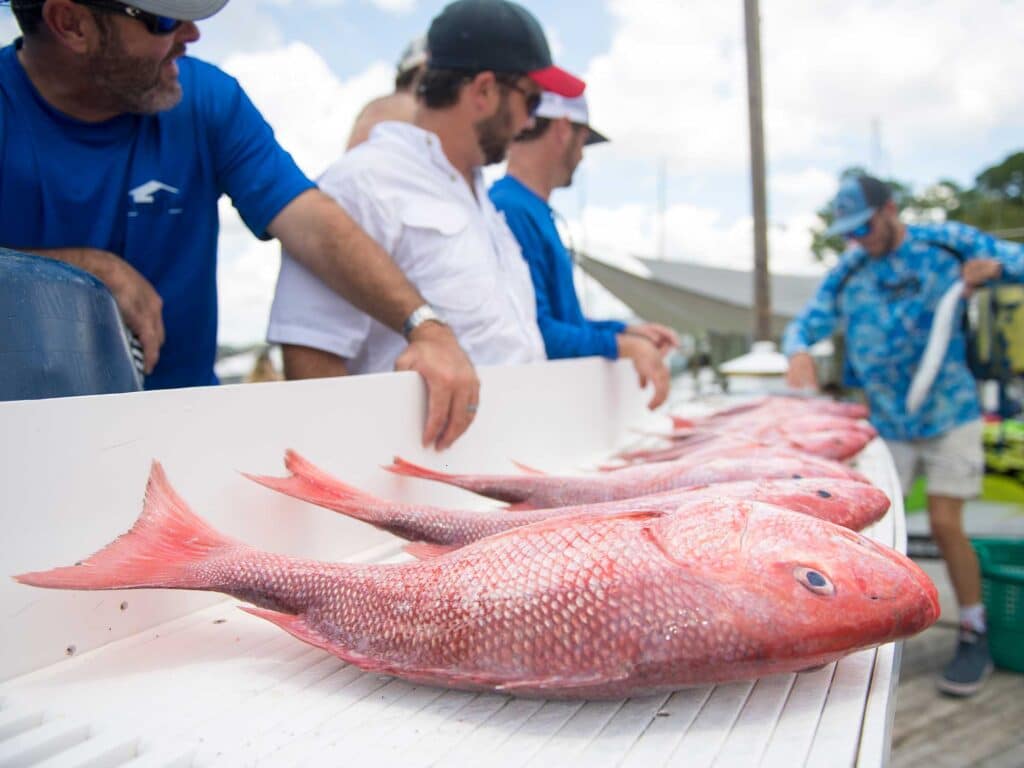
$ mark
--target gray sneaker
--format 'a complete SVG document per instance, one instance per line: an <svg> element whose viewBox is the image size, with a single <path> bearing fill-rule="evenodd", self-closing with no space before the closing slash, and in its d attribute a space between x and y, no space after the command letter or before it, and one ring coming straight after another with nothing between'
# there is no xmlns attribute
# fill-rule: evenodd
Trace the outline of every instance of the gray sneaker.
<svg viewBox="0 0 1024 768"><path fill-rule="evenodd" d="M971 696L978 692L993 669L986 633L978 633L967 627L961 625L957 649L954 657L944 670L938 680L938 689L948 695L964 697Z"/></svg>

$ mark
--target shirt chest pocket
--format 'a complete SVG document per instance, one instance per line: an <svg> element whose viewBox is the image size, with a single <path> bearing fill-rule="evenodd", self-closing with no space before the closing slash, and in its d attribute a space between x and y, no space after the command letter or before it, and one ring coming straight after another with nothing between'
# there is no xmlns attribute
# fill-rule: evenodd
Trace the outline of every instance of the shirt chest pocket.
<svg viewBox="0 0 1024 768"><path fill-rule="evenodd" d="M469 212L457 204L430 199L418 199L405 205L400 213L403 229L398 250L402 255L400 266L427 301L447 319L482 312L493 297L496 281L493 247L483 233L483 227L471 225Z"/></svg>

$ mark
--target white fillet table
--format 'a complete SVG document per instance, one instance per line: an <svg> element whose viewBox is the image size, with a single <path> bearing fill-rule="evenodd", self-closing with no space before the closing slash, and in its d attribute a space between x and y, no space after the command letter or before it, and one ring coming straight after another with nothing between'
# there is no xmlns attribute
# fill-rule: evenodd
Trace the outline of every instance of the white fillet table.
<svg viewBox="0 0 1024 768"><path fill-rule="evenodd" d="M237 609L237 602L220 596L151 590L80 593L33 590L0 579L0 767L36 765L73 767L370 765L379 766L879 766L887 763L901 646L894 644L855 654L817 671L614 702L548 702L430 688L359 670ZM270 493L237 476L235 469L280 475L283 448L294 447L346 481L385 497L449 505L488 505L462 491L381 472L393 454L463 471L510 471L509 457L550 468L587 465L636 437L633 427L665 424L647 419L629 365L585 360L482 371L483 401L475 427L449 453L431 455L416 443L424 400L419 382L408 373L330 381L255 385L104 397L0 404L0 525L7 538L0 557L5 575L76 561L125 531L137 515L150 459L162 459L172 483L196 511L226 533L274 551L328 559L388 561L402 558L399 540L354 521ZM905 550L904 513L893 466L884 445L877 440L862 453L857 465L893 498L893 509L866 533L887 545Z"/></svg>

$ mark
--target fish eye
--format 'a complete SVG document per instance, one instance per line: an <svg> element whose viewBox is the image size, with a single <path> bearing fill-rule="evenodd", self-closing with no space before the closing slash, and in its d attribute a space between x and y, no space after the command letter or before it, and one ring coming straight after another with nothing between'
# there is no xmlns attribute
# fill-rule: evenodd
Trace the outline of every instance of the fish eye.
<svg viewBox="0 0 1024 768"><path fill-rule="evenodd" d="M797 581L810 591L816 594L826 596L830 596L834 594L835 590L834 586L827 576L817 570L803 566L798 566L794 569L793 574Z"/></svg>
<svg viewBox="0 0 1024 768"><path fill-rule="evenodd" d="M820 489L816 492L819 497L824 498L831 498L832 494L825 490Z"/></svg>
<svg viewBox="0 0 1024 768"><path fill-rule="evenodd" d="M792 477L792 479L802 479L802 475L798 474L793 474Z"/></svg>

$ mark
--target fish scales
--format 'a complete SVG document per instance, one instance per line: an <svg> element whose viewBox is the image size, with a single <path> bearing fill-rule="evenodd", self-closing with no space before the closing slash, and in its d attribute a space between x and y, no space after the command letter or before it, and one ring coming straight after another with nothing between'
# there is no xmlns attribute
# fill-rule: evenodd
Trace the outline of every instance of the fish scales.
<svg viewBox="0 0 1024 768"><path fill-rule="evenodd" d="M640 509L614 516L560 517L493 536L436 559L396 565L357 565L322 563L260 552L218 533L193 514L170 487L157 464L153 472L143 513L132 530L80 565L16 577L24 583L55 588L100 589L150 587L217 590L258 604L248 610L364 669L435 685L559 698L616 698L797 670L829 662L850 651L913 634L934 622L938 614L937 592L927 577L907 558L831 523L754 502L702 499L689 514L667 515Z"/></svg>
<svg viewBox="0 0 1024 768"><path fill-rule="evenodd" d="M739 448L724 456L694 457L631 467L604 474L569 476L543 475L477 475L444 473L419 466L398 458L387 469L397 474L444 482L486 496L511 503L518 509L537 509L629 499L691 486L755 479L822 477L842 478L868 483L868 479L855 470L831 460L780 451L779 448L756 445Z"/></svg>
<svg viewBox="0 0 1024 768"><path fill-rule="evenodd" d="M344 483L290 449L285 455L285 465L291 475L283 478L247 475L250 479L272 489L359 519L410 540L450 546L460 546L483 537L557 516L585 513L614 514L641 505L648 509L671 512L684 503L704 497L734 498L761 501L821 518L858 531L881 518L889 508L890 500L884 492L868 484L841 478L790 478L738 481L682 488L632 499L535 510L464 510L394 502L370 495Z"/></svg>

